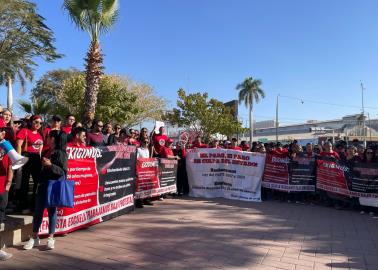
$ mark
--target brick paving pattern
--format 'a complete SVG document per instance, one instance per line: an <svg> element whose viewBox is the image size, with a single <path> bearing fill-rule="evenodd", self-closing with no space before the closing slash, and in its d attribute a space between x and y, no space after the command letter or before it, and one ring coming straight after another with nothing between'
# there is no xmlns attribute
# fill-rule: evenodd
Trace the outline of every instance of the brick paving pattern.
<svg viewBox="0 0 378 270"><path fill-rule="evenodd" d="M53 269L66 270L85 269L150 269L154 270L167 269L184 269L213 270L228 269L239 270L243 269L272 270L285 269L289 270L358 269L378 270L378 219L352 211L338 211L327 207L293 204L271 201L260 203L251 203L218 199L196 199L187 198L167 200L101 224L72 233L64 237L57 237L55 251L45 251L43 246L26 252L17 247L6 249L15 256L7 262L0 262L0 269Z"/></svg>

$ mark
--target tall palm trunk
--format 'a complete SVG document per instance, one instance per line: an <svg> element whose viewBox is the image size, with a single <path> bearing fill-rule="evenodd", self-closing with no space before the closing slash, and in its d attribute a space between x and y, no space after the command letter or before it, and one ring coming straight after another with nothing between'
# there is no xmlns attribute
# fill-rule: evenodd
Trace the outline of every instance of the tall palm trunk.
<svg viewBox="0 0 378 270"><path fill-rule="evenodd" d="M249 115L250 131L250 147L252 147L253 139L253 104L250 104L249 107Z"/></svg>
<svg viewBox="0 0 378 270"><path fill-rule="evenodd" d="M90 45L89 52L87 53L86 64L86 80L85 103L85 110L83 118L86 125L89 126L92 124L95 115L95 111L97 102L97 96L99 91L99 87L101 76L103 73L103 69L102 62L103 64L103 59L100 48L100 45L98 41L92 41Z"/></svg>
<svg viewBox="0 0 378 270"><path fill-rule="evenodd" d="M9 75L7 78L7 83L6 81L7 87L7 107L12 113L13 111L13 81L11 77Z"/></svg>

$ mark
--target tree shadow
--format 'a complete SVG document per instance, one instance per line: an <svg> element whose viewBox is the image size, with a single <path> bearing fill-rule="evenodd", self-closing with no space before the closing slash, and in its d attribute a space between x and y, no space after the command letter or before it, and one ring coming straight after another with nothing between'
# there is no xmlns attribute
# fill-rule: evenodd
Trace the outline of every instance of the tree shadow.
<svg viewBox="0 0 378 270"><path fill-rule="evenodd" d="M14 260L0 264L5 269L33 269L37 265L47 269L124 269L197 269L201 270L222 268L227 269L258 269L262 262L276 261L283 262L283 258L291 254L293 259L299 262L300 260L330 268L378 269L376 254L378 245L377 224L355 212L341 211L318 206L300 205L272 201L261 203L254 203L217 199L202 199L184 198L165 201L124 216L73 233L65 237L57 237L56 251L48 252L36 249L27 252L14 249Z"/></svg>

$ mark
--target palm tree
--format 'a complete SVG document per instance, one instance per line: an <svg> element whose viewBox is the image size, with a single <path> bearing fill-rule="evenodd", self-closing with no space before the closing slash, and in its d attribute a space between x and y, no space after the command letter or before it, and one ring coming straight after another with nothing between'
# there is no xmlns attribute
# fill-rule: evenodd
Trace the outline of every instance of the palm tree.
<svg viewBox="0 0 378 270"><path fill-rule="evenodd" d="M253 136L253 106L254 102L258 103L261 99L265 97L265 93L264 92L260 87L262 83L262 81L258 79L254 79L251 77L247 77L242 83L238 84L236 88L239 92L239 104L243 102L247 108L248 106L249 112L250 134L250 145L252 148Z"/></svg>
<svg viewBox="0 0 378 270"><path fill-rule="evenodd" d="M21 95L25 93L26 80L33 81L33 71L29 65L22 63L23 59L19 59L18 63L16 62L12 63L8 62L7 67L8 68L4 67L0 72L0 85L5 85L7 88L7 108L11 111L13 111L13 85L16 79L20 82L20 89Z"/></svg>
<svg viewBox="0 0 378 270"><path fill-rule="evenodd" d="M97 96L99 89L99 84L101 76L103 73L103 59L100 47L99 38L101 34L110 30L111 26L115 23L118 16L118 0L64 0L63 6L68 12L70 17L78 28L89 33L91 40L89 50L87 54L86 63L86 80L85 103L85 112L83 118L87 125L93 121L95 113L95 109L97 102Z"/></svg>
<svg viewBox="0 0 378 270"><path fill-rule="evenodd" d="M54 42L53 33L44 23L44 18L37 13L36 4L30 2L25 0L0 0L0 85L6 85L7 89L7 106L12 112L13 102L13 85L15 80L19 80L21 87L21 93L24 92L26 80L33 80L33 68L37 66L36 58L41 58L46 61L51 62L63 56L56 53L56 49L53 45Z"/></svg>
<svg viewBox="0 0 378 270"><path fill-rule="evenodd" d="M44 99L35 99L35 98L30 102L23 100L19 100L18 103L21 109L26 113L32 115L39 115L41 116L46 120L49 114L50 116L53 109L53 108L48 100Z"/></svg>

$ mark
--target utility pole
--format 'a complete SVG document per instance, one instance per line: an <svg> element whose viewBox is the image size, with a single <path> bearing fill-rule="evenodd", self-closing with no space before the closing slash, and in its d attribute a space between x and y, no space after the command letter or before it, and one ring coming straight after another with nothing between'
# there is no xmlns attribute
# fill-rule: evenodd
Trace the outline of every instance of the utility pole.
<svg viewBox="0 0 378 270"><path fill-rule="evenodd" d="M275 123L276 133L276 143L278 143L278 130L279 126L278 117L279 99L279 94L277 95L276 106L276 119Z"/></svg>
<svg viewBox="0 0 378 270"><path fill-rule="evenodd" d="M361 89L362 103L362 129L364 145L366 148L366 139L365 128L365 124L364 107L364 91L365 89L363 85L362 80L360 84L361 85Z"/></svg>

